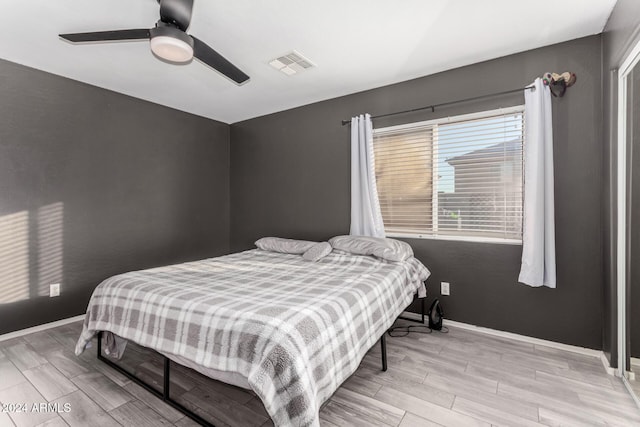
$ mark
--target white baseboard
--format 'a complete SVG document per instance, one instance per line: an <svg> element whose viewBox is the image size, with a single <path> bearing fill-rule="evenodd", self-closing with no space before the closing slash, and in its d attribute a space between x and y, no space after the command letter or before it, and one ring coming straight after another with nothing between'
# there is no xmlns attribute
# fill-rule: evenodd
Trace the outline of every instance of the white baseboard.
<svg viewBox="0 0 640 427"><path fill-rule="evenodd" d="M36 332L42 331L64 325L85 319L85 314L80 315L52 322L36 326L0 335L0 342L30 334Z"/></svg>
<svg viewBox="0 0 640 427"><path fill-rule="evenodd" d="M611 367L610 364L609 360L606 356L604 352L601 352L600 358L603 366L608 375L616 376L617 375L617 371L616 369Z"/></svg>
<svg viewBox="0 0 640 427"><path fill-rule="evenodd" d="M512 340L550 347L571 352L593 357L602 358L606 359L602 351L545 340L508 332L478 326L455 321L447 319L443 319L443 325L456 328L473 331L484 334L498 337L507 338ZM404 312L401 316L421 321L421 315L416 313ZM608 360L606 364L608 367Z"/></svg>

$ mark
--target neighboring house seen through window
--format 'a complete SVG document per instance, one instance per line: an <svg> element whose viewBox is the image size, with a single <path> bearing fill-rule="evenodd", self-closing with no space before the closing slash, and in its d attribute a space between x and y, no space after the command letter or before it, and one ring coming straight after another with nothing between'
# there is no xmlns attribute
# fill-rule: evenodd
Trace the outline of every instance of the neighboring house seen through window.
<svg viewBox="0 0 640 427"><path fill-rule="evenodd" d="M522 239L523 173L523 106L373 130L377 186L386 235L399 237L423 237L519 243Z"/></svg>

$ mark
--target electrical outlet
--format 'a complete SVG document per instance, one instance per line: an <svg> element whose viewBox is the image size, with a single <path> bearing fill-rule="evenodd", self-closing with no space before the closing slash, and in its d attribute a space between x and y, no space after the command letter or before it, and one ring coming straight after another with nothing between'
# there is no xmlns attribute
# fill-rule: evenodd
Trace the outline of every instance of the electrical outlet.
<svg viewBox="0 0 640 427"><path fill-rule="evenodd" d="M448 282L441 282L441 295L450 295L450 283Z"/></svg>
<svg viewBox="0 0 640 427"><path fill-rule="evenodd" d="M58 283L56 284L51 284L50 287L50 297L56 297L60 295L60 284Z"/></svg>

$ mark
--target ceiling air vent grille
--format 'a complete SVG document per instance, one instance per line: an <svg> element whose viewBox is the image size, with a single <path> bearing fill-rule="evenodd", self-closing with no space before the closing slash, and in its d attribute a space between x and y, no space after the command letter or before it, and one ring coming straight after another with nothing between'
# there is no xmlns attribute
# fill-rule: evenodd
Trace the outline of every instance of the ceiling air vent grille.
<svg viewBox="0 0 640 427"><path fill-rule="evenodd" d="M294 51L290 53L277 58L269 62L272 67L290 76L299 73L315 66L311 61L301 55L300 53Z"/></svg>

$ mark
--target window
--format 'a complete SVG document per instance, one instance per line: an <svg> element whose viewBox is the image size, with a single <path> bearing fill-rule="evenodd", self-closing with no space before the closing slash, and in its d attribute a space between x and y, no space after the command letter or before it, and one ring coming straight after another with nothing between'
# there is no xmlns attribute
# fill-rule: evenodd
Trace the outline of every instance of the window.
<svg viewBox="0 0 640 427"><path fill-rule="evenodd" d="M523 178L523 106L374 130L374 147L377 187L386 233L391 236L448 238L453 239L522 242Z"/></svg>

